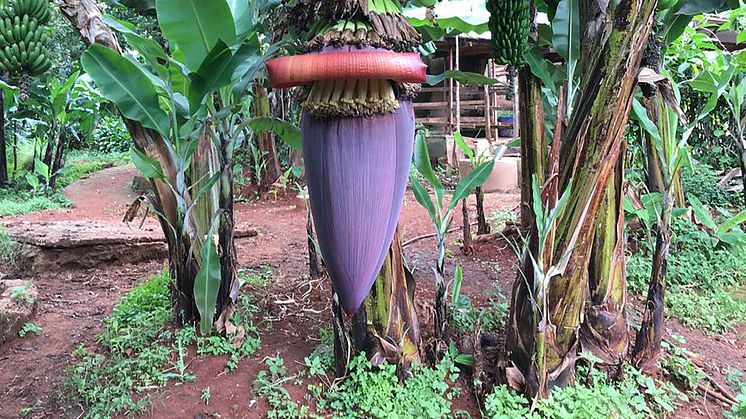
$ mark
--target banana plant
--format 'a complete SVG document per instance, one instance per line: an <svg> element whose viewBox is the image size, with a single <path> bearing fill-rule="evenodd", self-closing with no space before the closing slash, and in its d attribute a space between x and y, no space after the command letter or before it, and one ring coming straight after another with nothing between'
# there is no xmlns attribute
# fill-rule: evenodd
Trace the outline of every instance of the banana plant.
<svg viewBox="0 0 746 419"><path fill-rule="evenodd" d="M155 5L159 26L170 47L168 51L152 40L137 33L133 25L110 17L99 17L101 22L119 33L138 53L121 55L114 47L91 44L81 58L81 63L104 97L113 102L126 119L131 132L133 122L141 125L131 157L143 176L153 182L157 196L148 201L158 215L169 245L171 272L174 277L177 317L185 324L198 322L201 333L210 334L214 324L220 332L227 326L238 289L233 238L233 154L243 138L242 134L251 117L242 111L242 103L250 98L249 87L275 47L266 47L255 25L258 11L248 7L248 2L217 0L209 3L195 0L156 0ZM62 6L63 13L70 17L73 11Z"/></svg>
<svg viewBox="0 0 746 419"><path fill-rule="evenodd" d="M656 103L658 120L654 122L649 117L649 110L636 99L633 102L633 111L642 128L652 140L659 160L663 182L660 210L657 214L656 233L656 244L646 306L641 327L637 335L632 357L635 365L644 370L656 369L659 363L663 330L666 271L671 242L671 225L675 207L674 185L680 171L685 165L693 170L687 142L697 123L708 115L722 92L715 91L693 122L687 122L679 106L680 94L676 85L667 77L654 75L653 78L659 92Z"/></svg>
<svg viewBox="0 0 746 419"><path fill-rule="evenodd" d="M426 142L423 135L419 133L416 137L414 159L416 170L425 180L434 191L434 200L425 187L414 174L410 174L410 185L417 201L427 212L433 224L437 240L437 251L436 266L434 270L436 295L435 302L435 337L439 344L448 343L447 290L445 279L445 257L446 253L445 238L453 220L455 210L459 202L467 197L474 188L481 185L488 179L494 167L494 161L490 159L474 167L472 171L461 180L456 187L449 202L445 203L445 189L432 168Z"/></svg>
<svg viewBox="0 0 746 419"><path fill-rule="evenodd" d="M739 158L742 174L742 183L746 186L746 76L743 75L746 68L746 53L742 51L732 55L721 51L712 62L717 63L699 74L689 83L693 88L712 95L717 98L723 96L731 117L732 124L727 131L728 136L732 139L735 149L739 151ZM746 207L746 189L744 189L744 203Z"/></svg>

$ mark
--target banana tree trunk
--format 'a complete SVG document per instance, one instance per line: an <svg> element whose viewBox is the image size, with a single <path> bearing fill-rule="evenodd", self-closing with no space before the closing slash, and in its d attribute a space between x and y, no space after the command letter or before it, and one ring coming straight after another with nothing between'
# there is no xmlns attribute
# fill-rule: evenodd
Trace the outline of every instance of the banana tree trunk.
<svg viewBox="0 0 746 419"><path fill-rule="evenodd" d="M739 161L741 172L741 178L743 189L742 188L743 200L744 208L746 208L746 138L744 138L744 134L740 132L740 138L736 139L737 146L739 153Z"/></svg>
<svg viewBox="0 0 746 419"><path fill-rule="evenodd" d="M581 346L583 351L590 351L608 364L616 365L627 355L628 339L626 317L626 292L624 220L623 191L624 159L620 158L614 176L610 178L606 187L604 200L600 208L590 262L589 277L589 305L580 332Z"/></svg>
<svg viewBox="0 0 746 419"><path fill-rule="evenodd" d="M602 28L598 31L586 31L580 45L592 43L594 54L582 72L582 80L573 113L563 137L560 159L559 191L565 191L572 185L565 209L556 222L555 235L548 248L539 250L551 254L549 258L543 257L547 266L554 266L559 274L547 279L545 286L543 322L537 324L529 294L524 277L519 277L514 287L512 325L515 330L507 336L506 348L510 358L523 374L529 395L543 397L554 388L570 384L574 378L574 370L578 347L578 334L588 291L588 272L596 225L605 189L616 168L623 145L623 132L627 124L641 59L652 23L656 0L623 0L609 3L604 8L592 1L593 10L604 10L587 27ZM530 282L533 276L523 274Z"/></svg>
<svg viewBox="0 0 746 419"><path fill-rule="evenodd" d="M236 296L235 256L233 246L232 193L232 179L229 166L222 168L222 175L218 185L209 191L210 199L201 200L186 221L172 189L163 181L153 180L154 199L152 204L158 209L158 217L168 245L170 270L175 284L172 291L177 321L182 325L197 323L201 319L194 296L195 280L200 267L199 252L195 251L204 241L213 239L207 235L215 215L219 213L219 225L216 232L218 236L218 252L221 264L221 282L217 310L219 332L230 316ZM57 3L59 10L78 32L86 45L97 43L121 54L122 50L112 29L104 23L101 10L94 0L64 0ZM133 140L135 148L158 162L173 186L184 182L176 182L177 171L165 141L158 132L143 127L140 123L123 117L123 121ZM214 146L206 134L199 145L190 169L189 177L193 179L207 179L221 169L216 163L229 164L232 158L223 141L220 147ZM191 202L188 191L182 189L182 198L188 206ZM189 233L193 231L198 233L193 236Z"/></svg>
<svg viewBox="0 0 746 419"><path fill-rule="evenodd" d="M0 187L5 188L9 182L9 173L7 159L6 130L5 110L4 93L0 92Z"/></svg>
<svg viewBox="0 0 746 419"><path fill-rule="evenodd" d="M656 246L653 261L651 276L644 314L641 327L637 334L632 359L634 365L644 371L654 371L658 369L660 360L664 321L664 301L668 258L671 240L670 229L674 199L673 195L668 191L664 191L664 195L662 215L657 228Z"/></svg>
<svg viewBox="0 0 746 419"><path fill-rule="evenodd" d="M56 146L50 166L50 179L49 186L52 190L56 188L56 182L63 163L63 157L67 141L67 134L65 128L63 127L60 132Z"/></svg>
<svg viewBox="0 0 746 419"><path fill-rule="evenodd" d="M481 186L475 188L476 205L477 215L477 234L480 235L490 234L491 229L486 219L484 207L484 192Z"/></svg>
<svg viewBox="0 0 746 419"><path fill-rule="evenodd" d="M260 157L264 162L256 162L255 166L264 163L264 169L263 173L256 173L258 185L262 188L269 189L274 182L278 180L282 173L277 154L275 136L271 130L259 134L256 139ZM254 87L255 97L255 111L256 117L271 117L271 112L270 103L267 91L263 86L258 83Z"/></svg>
<svg viewBox="0 0 746 419"><path fill-rule="evenodd" d="M380 365L385 361L397 366L397 372L402 380L410 376L414 365L421 363L420 346L420 330L414 302L415 282L413 276L404 263L400 234L397 230L385 262L375 281L373 288L361 307L348 322L336 297L333 304L335 340L335 355L337 375L341 377L346 374L349 360L359 353L366 352L374 365Z"/></svg>
<svg viewBox="0 0 746 419"><path fill-rule="evenodd" d="M521 226L524 231L534 227L534 216L532 208L532 176L536 174L539 185L544 184L545 176L547 155L544 124L544 107L540 81L531 71L530 67L524 66L519 69L518 79L519 103L520 108L519 115L519 126L521 142Z"/></svg>
<svg viewBox="0 0 746 419"><path fill-rule="evenodd" d="M647 187L650 192L663 193L664 187L663 169L661 165L661 157L650 134L643 132L643 147L646 165L645 170ZM665 42L655 33L651 33L643 58L641 66L660 73L663 63ZM655 84L645 83L641 87L648 116L653 121L658 121L658 100L659 90ZM682 207L686 204L681 174L677 173L674 179L673 193L676 205Z"/></svg>

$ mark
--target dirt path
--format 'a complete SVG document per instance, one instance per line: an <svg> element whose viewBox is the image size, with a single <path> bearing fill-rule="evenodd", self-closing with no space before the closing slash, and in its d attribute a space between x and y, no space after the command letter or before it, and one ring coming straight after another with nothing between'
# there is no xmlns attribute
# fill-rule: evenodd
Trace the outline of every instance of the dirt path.
<svg viewBox="0 0 746 419"><path fill-rule="evenodd" d="M75 221L92 220L104 220L119 223L127 208L138 196L132 189L131 185L134 178L138 173L136 168L132 165L128 165L109 168L91 174L87 177L79 180L65 189L65 195L73 204L72 208L53 211L43 211L2 219L6 223L20 220L27 221L56 221L71 220Z"/></svg>

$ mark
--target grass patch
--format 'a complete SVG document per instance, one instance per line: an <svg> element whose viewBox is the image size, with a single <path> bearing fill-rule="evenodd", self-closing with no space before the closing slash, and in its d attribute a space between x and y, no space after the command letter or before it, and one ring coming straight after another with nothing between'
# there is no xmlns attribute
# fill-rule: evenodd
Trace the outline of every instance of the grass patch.
<svg viewBox="0 0 746 419"><path fill-rule="evenodd" d="M746 302L739 299L734 299L729 290L746 284L746 249L738 245L729 246L722 243L714 246L712 237L707 233L700 230L684 219L676 219L673 224L673 235L667 273L667 281L669 288L666 297L667 314L680 319L685 326L701 329L709 334L721 333L741 323L746 322ZM643 246L639 251L628 256L627 264L628 284L630 291L645 295L649 282L653 259L651 247Z"/></svg>
<svg viewBox="0 0 746 419"><path fill-rule="evenodd" d="M169 286L171 276L165 270L128 293L117 303L112 313L103 323L104 331L98 338L100 353L81 346L74 352L78 362L67 370L64 388L71 402L85 406L85 417L94 418L121 415L129 416L146 413L152 399L148 392L162 387L169 381L186 382L193 381L196 377L187 371L190 348L196 344L198 355L229 355L228 369L234 369L240 359L253 353L259 347L259 338L252 327L246 325L247 333L242 345L237 349L226 337L198 337L193 326L176 331L172 329L173 317ZM249 325L251 320L242 317L253 310L241 306L233 320L235 324Z"/></svg>
<svg viewBox="0 0 746 419"><path fill-rule="evenodd" d="M6 267L13 268L15 267L21 254L21 245L17 242L11 239L5 227L0 226L0 263Z"/></svg>
<svg viewBox="0 0 746 419"><path fill-rule="evenodd" d="M59 187L65 187L90 174L104 169L129 163L130 159L127 153L111 152L113 153L105 153L89 150L75 150L69 152L66 158L66 164L57 182Z"/></svg>
<svg viewBox="0 0 746 419"><path fill-rule="evenodd" d="M37 195L29 191L10 189L0 189L0 216L13 216L37 211L50 210L54 210L71 207L71 203L65 198L63 193L59 191L55 192L50 195Z"/></svg>
<svg viewBox="0 0 746 419"><path fill-rule="evenodd" d="M746 321L746 302L733 298L729 292L721 288L710 291L699 292L686 289L672 289L666 297L666 305L669 315L680 319L685 326L701 329L710 335L722 333Z"/></svg>

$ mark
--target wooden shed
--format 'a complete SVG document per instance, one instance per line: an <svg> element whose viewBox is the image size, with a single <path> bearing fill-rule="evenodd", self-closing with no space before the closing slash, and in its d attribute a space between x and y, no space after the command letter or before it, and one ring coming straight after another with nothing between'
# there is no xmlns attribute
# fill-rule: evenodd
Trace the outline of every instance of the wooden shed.
<svg viewBox="0 0 746 419"><path fill-rule="evenodd" d="M414 105L417 122L427 127L435 134L451 135L455 131L459 131L466 136L474 138L484 138L493 143L503 142L512 137L513 123L506 120L512 117L513 109L512 89L508 84L506 66L496 66L490 57L490 39L462 36L449 37L434 43L437 51L426 59L429 74L440 74L451 69L482 74L489 77L498 79L502 82L491 86L466 86L451 79L446 80L435 86L424 86Z"/></svg>

